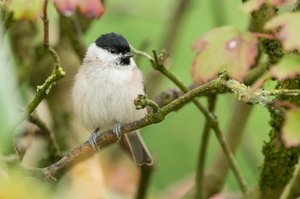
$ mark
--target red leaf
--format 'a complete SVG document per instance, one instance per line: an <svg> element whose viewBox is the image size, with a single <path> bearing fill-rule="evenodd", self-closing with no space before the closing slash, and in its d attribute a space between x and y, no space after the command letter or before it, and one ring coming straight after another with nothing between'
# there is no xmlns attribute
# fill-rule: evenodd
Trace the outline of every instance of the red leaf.
<svg viewBox="0 0 300 199"><path fill-rule="evenodd" d="M54 4L59 12L60 12L64 15L67 16L71 16L74 12L79 2L79 0L54 0Z"/></svg>
<svg viewBox="0 0 300 199"><path fill-rule="evenodd" d="M98 19L99 18L103 15L104 11L104 8L100 0L80 0L79 2L79 6L81 13L85 15L87 17L94 18L94 17Z"/></svg>
<svg viewBox="0 0 300 199"><path fill-rule="evenodd" d="M255 58L257 54L257 47L256 49L257 40L255 36L248 32L241 32L234 27L230 26L223 26L225 27L218 28L211 31L206 34L201 38L193 45L193 49L197 50L197 54L193 61L192 76L195 83L206 82L215 77L219 73L221 69L225 69L230 77L239 81L243 81L244 77L252 64L255 62Z"/></svg>
<svg viewBox="0 0 300 199"><path fill-rule="evenodd" d="M300 36L299 38L300 32L300 13L298 12L296 13L288 13L277 16L267 23L265 27L268 29L272 29L276 28L281 27L278 36L282 43L283 43L283 47L287 50L298 50L300 53Z"/></svg>
<svg viewBox="0 0 300 199"><path fill-rule="evenodd" d="M99 18L103 15L104 11L104 8L102 4L101 0L54 0L54 3L58 11L62 13L66 16L68 16L72 15L77 8L78 6L79 8L81 13L85 16L91 18Z"/></svg>

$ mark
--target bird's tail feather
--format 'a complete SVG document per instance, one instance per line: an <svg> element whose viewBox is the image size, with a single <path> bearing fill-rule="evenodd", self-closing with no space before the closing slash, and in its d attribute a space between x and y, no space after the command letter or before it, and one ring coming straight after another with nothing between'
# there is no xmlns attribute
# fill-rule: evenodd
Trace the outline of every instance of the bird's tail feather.
<svg viewBox="0 0 300 199"><path fill-rule="evenodd" d="M153 160L151 155L144 142L142 137L139 132L140 131L135 131L133 132L132 132L125 134L125 138L127 142L129 147L134 161L138 166L145 165L151 165L153 164Z"/></svg>

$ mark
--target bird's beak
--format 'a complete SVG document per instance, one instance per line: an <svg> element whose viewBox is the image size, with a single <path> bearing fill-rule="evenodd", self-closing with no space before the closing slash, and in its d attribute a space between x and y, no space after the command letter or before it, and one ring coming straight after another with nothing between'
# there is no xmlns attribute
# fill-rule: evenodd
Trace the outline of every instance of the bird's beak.
<svg viewBox="0 0 300 199"><path fill-rule="evenodd" d="M133 55L131 52L127 52L127 53L123 55L124 60L125 59L128 59L134 56Z"/></svg>

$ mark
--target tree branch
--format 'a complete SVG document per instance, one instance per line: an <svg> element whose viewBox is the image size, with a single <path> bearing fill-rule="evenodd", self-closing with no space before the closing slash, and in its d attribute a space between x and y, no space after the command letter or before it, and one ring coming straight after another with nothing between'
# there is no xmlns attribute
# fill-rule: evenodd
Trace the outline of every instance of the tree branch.
<svg viewBox="0 0 300 199"><path fill-rule="evenodd" d="M190 101L201 93L206 92L210 90L214 90L216 88L224 89L225 81L223 78L218 78L214 80L198 87L188 92L175 100L174 100L164 107L160 108L158 112L148 114L145 118L126 124L122 125L121 130L121 135L144 127L156 123L158 123L164 120L166 115L173 111L182 106L182 103L187 103L185 102ZM34 172L47 178L53 178L57 173L59 171L79 161L87 158L94 154L95 152L91 147L87 141L82 144L77 146L74 148L62 158L57 162L45 168L37 169L33 169L33 173ZM97 148L101 149L117 141L117 137L111 129L97 136L96 141Z"/></svg>

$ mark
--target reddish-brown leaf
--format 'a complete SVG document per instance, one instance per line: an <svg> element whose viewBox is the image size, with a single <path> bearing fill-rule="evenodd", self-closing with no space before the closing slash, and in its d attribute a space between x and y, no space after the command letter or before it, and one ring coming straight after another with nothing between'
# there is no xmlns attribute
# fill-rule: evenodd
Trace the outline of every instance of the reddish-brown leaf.
<svg viewBox="0 0 300 199"><path fill-rule="evenodd" d="M79 6L81 13L85 15L87 17L93 18L97 18L97 19L101 17L102 16L104 12L104 8L100 0L80 0L79 2Z"/></svg>
<svg viewBox="0 0 300 199"><path fill-rule="evenodd" d="M58 11L62 13L66 16L68 16L72 15L77 8L78 6L79 8L81 13L85 16L91 18L99 18L103 15L104 11L104 8L102 4L101 0L54 0L54 3Z"/></svg>
<svg viewBox="0 0 300 199"><path fill-rule="evenodd" d="M225 69L230 77L239 81L243 81L244 77L252 64L255 62L255 58L257 54L257 40L255 36L248 32L241 32L234 27L230 26L226 26L219 28L215 29L209 32L202 37L193 45L193 49L197 51L197 54L193 61L192 76L195 83L206 82L212 79L219 73L221 69Z"/></svg>
<svg viewBox="0 0 300 199"><path fill-rule="evenodd" d="M79 2L79 0L54 0L54 4L59 12L66 16L71 16L74 12Z"/></svg>
<svg viewBox="0 0 300 199"><path fill-rule="evenodd" d="M281 28L278 35L279 38L283 44L283 47L287 50L298 50L300 53L300 12L296 12L298 13L288 13L277 16L267 23L265 27L268 29L274 29L279 27Z"/></svg>

